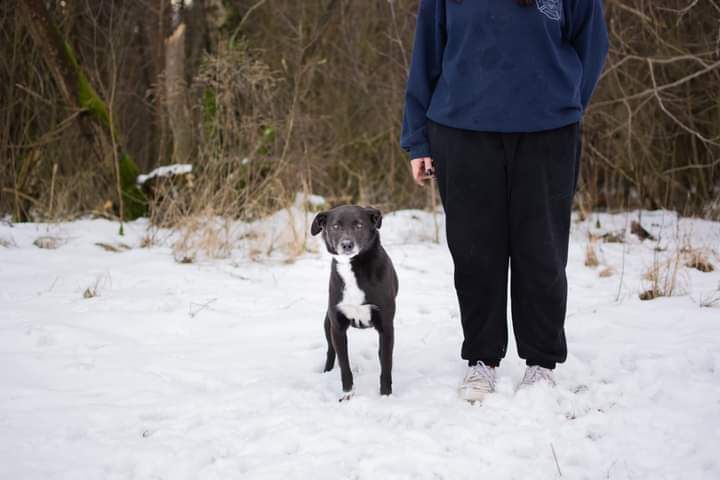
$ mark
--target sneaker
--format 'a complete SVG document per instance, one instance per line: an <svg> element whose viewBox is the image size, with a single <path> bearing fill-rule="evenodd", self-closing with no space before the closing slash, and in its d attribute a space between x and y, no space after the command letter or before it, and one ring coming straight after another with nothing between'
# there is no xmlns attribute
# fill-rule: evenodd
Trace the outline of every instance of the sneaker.
<svg viewBox="0 0 720 480"><path fill-rule="evenodd" d="M487 366L482 362L479 362L475 365L469 367L462 383L459 388L459 396L464 400L471 402L482 401L486 395L495 391L495 369Z"/></svg>
<svg viewBox="0 0 720 480"><path fill-rule="evenodd" d="M556 385L552 370L539 366L528 366L521 382L518 387L518 389L530 386L539 383L544 382L553 387Z"/></svg>

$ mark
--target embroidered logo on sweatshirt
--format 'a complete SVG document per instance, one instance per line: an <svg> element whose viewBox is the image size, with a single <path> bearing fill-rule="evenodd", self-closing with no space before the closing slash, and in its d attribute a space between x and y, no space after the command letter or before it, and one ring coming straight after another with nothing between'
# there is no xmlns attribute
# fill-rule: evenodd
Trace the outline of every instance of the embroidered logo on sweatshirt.
<svg viewBox="0 0 720 480"><path fill-rule="evenodd" d="M536 3L538 10L551 20L559 21L561 18L561 0L536 0Z"/></svg>

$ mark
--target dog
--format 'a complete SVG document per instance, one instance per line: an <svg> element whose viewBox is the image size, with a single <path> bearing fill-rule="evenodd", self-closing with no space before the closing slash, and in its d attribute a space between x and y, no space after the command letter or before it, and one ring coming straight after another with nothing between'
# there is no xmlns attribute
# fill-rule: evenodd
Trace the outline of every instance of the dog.
<svg viewBox="0 0 720 480"><path fill-rule="evenodd" d="M394 319L398 289L398 278L390 258L381 244L379 230L383 221L380 210L352 205L344 205L317 214L312 222L311 233L314 237L321 232L326 249L333 256L329 284L329 300L324 322L325 334L328 346L324 372L332 371L336 356L340 367L343 393L339 401L349 400L353 392L353 376L349 364L347 334L349 327L364 329L373 328L379 333L380 395L392 395L392 359L394 343Z"/></svg>

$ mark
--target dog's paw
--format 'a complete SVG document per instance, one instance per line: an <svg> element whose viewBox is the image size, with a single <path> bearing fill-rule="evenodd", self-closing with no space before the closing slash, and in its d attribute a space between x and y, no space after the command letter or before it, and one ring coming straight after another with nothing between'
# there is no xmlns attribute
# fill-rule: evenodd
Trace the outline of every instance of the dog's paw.
<svg viewBox="0 0 720 480"><path fill-rule="evenodd" d="M343 393L338 400L340 402L345 402L350 400L354 395L354 391L349 391L351 392L343 392Z"/></svg>
<svg viewBox="0 0 720 480"><path fill-rule="evenodd" d="M380 394L383 396L388 396L392 394L392 381L391 377L387 376L381 376L380 383Z"/></svg>

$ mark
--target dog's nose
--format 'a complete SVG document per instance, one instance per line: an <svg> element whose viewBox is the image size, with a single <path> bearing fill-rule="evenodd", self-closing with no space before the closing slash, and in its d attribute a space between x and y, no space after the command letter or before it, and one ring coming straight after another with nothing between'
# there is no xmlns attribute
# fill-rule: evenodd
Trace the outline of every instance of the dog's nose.
<svg viewBox="0 0 720 480"><path fill-rule="evenodd" d="M349 251L353 249L354 245L352 241L350 240L342 240L340 243L340 245L344 252L345 251Z"/></svg>

